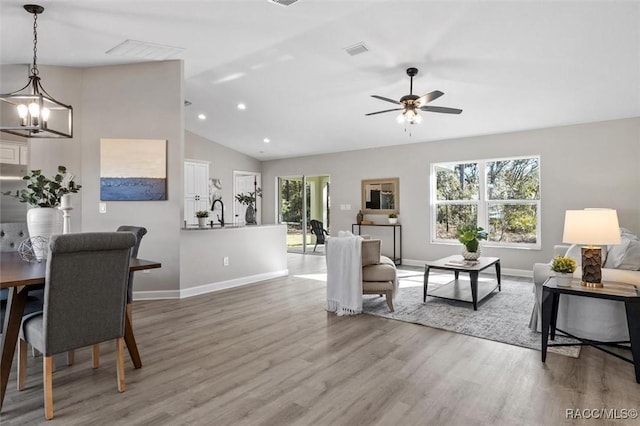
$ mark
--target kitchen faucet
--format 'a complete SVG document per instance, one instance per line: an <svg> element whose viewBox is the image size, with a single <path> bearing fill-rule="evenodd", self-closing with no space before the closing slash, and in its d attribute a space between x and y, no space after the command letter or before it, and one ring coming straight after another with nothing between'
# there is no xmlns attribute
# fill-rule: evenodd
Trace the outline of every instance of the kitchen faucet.
<svg viewBox="0 0 640 426"><path fill-rule="evenodd" d="M217 199L213 201L211 208L212 212L214 210L216 203L218 203L219 202L221 206L222 218L220 218L220 215L217 215L218 221L220 224L220 225L224 227L224 205L221 199Z"/></svg>

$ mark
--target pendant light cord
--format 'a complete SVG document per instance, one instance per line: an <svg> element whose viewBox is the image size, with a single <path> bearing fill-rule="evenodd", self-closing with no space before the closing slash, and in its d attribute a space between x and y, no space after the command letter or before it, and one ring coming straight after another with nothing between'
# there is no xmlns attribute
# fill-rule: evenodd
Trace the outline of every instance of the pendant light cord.
<svg viewBox="0 0 640 426"><path fill-rule="evenodd" d="M38 14L34 13L33 35L34 36L33 45L33 65L31 69L31 71L32 75L37 76L39 72L37 68L37 20Z"/></svg>

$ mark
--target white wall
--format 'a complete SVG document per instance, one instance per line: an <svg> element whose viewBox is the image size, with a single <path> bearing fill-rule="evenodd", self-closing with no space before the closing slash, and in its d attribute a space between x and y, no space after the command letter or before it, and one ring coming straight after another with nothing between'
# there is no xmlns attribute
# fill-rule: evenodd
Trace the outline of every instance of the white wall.
<svg viewBox="0 0 640 426"><path fill-rule="evenodd" d="M621 120L494 135L449 140L270 161L263 162L263 187L265 194L263 201L263 218L267 223L275 220L276 177L283 175L300 175L329 174L331 178L331 217L332 231L350 230L360 206L360 183L361 179L395 177L400 177L400 222L403 226L403 258L422 261L460 252L459 245L430 244L430 204L429 165L433 162L441 162L530 155L541 155L542 231L542 250L483 248L483 255L501 257L503 268L530 270L534 262L547 262L553 255L553 245L561 242L565 210L589 207L608 207L617 209L621 225L640 235L640 117ZM352 211L339 210L339 204L351 204Z"/></svg>

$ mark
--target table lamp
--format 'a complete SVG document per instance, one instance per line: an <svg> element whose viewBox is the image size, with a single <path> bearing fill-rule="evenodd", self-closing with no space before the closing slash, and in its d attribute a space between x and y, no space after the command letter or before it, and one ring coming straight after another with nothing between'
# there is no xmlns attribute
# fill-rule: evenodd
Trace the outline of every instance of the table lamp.
<svg viewBox="0 0 640 426"><path fill-rule="evenodd" d="M601 266L602 260L601 247L593 245L620 244L621 240L616 209L586 209L584 210L567 210L565 214L563 241L566 243L588 245L581 248L582 260L582 285L589 287L602 287L601 278Z"/></svg>

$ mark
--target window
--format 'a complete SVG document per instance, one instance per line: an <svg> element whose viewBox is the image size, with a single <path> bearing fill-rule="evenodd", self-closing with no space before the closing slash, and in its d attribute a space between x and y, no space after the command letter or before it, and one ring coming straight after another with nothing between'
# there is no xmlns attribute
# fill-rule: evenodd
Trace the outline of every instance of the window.
<svg viewBox="0 0 640 426"><path fill-rule="evenodd" d="M539 157L493 159L461 163L457 162L431 164L432 198L432 242L449 242L457 239L457 229L466 224L476 224L488 231L488 241L484 244L494 246L540 248L540 192Z"/></svg>

